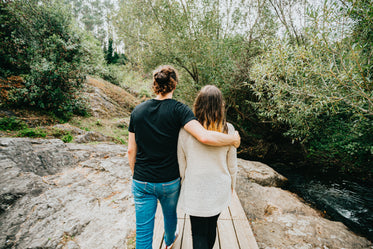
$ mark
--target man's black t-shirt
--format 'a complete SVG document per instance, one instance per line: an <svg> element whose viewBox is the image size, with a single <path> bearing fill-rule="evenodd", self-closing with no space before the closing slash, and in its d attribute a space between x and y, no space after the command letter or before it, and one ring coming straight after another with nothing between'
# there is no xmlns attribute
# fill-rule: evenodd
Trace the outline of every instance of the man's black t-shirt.
<svg viewBox="0 0 373 249"><path fill-rule="evenodd" d="M135 133L137 148L136 160L133 179L148 182L166 182L174 180L179 177L179 170L177 158L177 148L178 136L180 129L191 120L196 119L193 113L189 107L182 103L172 99L159 100L151 99L135 107L131 115L128 131Z"/></svg>

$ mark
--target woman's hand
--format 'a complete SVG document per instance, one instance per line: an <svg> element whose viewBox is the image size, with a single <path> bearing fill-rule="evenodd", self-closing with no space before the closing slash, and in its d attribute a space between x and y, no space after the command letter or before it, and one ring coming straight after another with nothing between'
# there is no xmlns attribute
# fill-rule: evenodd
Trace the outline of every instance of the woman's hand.
<svg viewBox="0 0 373 249"><path fill-rule="evenodd" d="M238 131L235 131L234 135L235 137L235 141L233 145L236 149L237 148L240 146L240 141L241 139L239 134Z"/></svg>

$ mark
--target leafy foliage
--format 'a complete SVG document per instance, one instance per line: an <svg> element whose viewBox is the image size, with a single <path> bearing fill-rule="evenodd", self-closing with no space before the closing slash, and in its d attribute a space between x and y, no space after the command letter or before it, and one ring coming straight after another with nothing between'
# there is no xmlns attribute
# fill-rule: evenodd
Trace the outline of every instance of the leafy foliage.
<svg viewBox="0 0 373 249"><path fill-rule="evenodd" d="M61 140L66 143L69 143L73 141L74 137L69 133L69 134L64 135Z"/></svg>
<svg viewBox="0 0 373 249"><path fill-rule="evenodd" d="M260 116L278 126L284 124L288 126L285 134L294 140L303 143L311 160L316 160L319 164L339 166L341 171L359 171L363 169L371 173L371 169L373 141L371 137L373 116L373 84L362 62L366 59L363 46L356 44L350 39L349 28L340 24L340 30L344 31L336 35L333 31L320 29L317 25L321 22L325 22L323 27L331 27L336 23L328 23L331 19L323 18L332 12L336 19L343 17L344 13L339 11L338 5L334 4L323 10L323 16L318 16L316 11L309 11L310 19L314 18L313 25L308 28L304 34L307 39L305 44L294 44L285 38L276 41L268 52L257 58L251 72L252 83L247 86L254 91L259 100L251 102Z"/></svg>
<svg viewBox="0 0 373 249"><path fill-rule="evenodd" d="M24 80L25 87L15 89L9 92L8 104L20 106L30 106L51 111L57 116L67 120L73 113L86 114L85 105L82 99L78 97L77 91L82 85L84 77L81 61L83 54L80 38L74 31L71 25L71 18L64 10L63 6L55 1L39 1L33 0L25 2L16 0L8 2L1 2L1 19L5 32L0 33L1 39L5 41L1 50L2 63L1 68L1 77L6 77L10 75L21 75Z"/></svg>
<svg viewBox="0 0 373 249"><path fill-rule="evenodd" d="M45 138L47 134L41 129L35 128L27 128L23 129L18 132L18 136L21 137L41 138Z"/></svg>
<svg viewBox="0 0 373 249"><path fill-rule="evenodd" d="M140 66L145 72L149 72L161 64L174 64L182 73L182 82L176 90L176 96L191 104L196 92L203 86L207 84L213 84L219 87L227 98L227 105L233 113L230 121L238 124L237 118L247 118L244 109L249 106L245 104L246 94L250 94L242 82L248 79L247 71L253 57L258 53L258 40L274 32L275 26L270 18L264 18L271 15L265 3L251 4L253 1L243 1L238 5L230 1L158 1L134 0L132 1L124 1L118 14L116 23L120 35L126 42L129 61ZM236 98L240 98L243 102L238 103Z"/></svg>
<svg viewBox="0 0 373 249"><path fill-rule="evenodd" d="M353 32L352 36L354 44L359 44L361 47L361 52L365 55L361 57L362 62L361 63L363 72L367 77L370 81L373 81L373 62L372 64L373 56L373 34L372 30L373 24L373 5L371 1L367 0L356 1L350 0L342 1L347 8L346 9L348 14L354 22L353 27Z"/></svg>
<svg viewBox="0 0 373 249"><path fill-rule="evenodd" d="M341 171L369 172L372 159L371 127L373 110L371 48L372 4L368 1L342 0L324 1L320 4L313 4L309 1L292 0L242 1L238 4L233 1L168 1L128 0L122 2L116 21L120 36L126 43L126 53L132 63L145 72L149 72L160 64L172 64L181 69L181 83L176 92L176 97L190 103L201 86L208 84L216 84L222 90L226 99L228 119L240 130L244 144L256 137L277 142L278 134L283 134L282 141L289 137L294 143L301 144L310 161L325 169L333 167Z"/></svg>
<svg viewBox="0 0 373 249"><path fill-rule="evenodd" d="M62 2L69 7L71 13L81 29L83 29L89 33L98 40L100 44L104 44L108 39L113 32L111 21L111 16L114 11L115 3L117 1L111 0L93 0L89 1L81 0L63 0Z"/></svg>
<svg viewBox="0 0 373 249"><path fill-rule="evenodd" d="M26 128L27 126L23 121L18 119L14 117L3 117L5 118L0 118L0 130L7 131L7 130L12 131L16 131L21 130Z"/></svg>

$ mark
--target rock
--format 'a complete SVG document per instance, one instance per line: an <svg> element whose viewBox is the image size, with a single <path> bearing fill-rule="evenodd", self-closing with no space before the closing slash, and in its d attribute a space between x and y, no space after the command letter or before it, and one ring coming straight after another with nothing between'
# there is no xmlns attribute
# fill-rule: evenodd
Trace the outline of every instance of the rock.
<svg viewBox="0 0 373 249"><path fill-rule="evenodd" d="M88 132L79 128L66 123L67 124L58 124L51 127L54 128L64 131L70 132L72 136L73 135L75 136L78 135L82 135L87 133Z"/></svg>
<svg viewBox="0 0 373 249"><path fill-rule="evenodd" d="M243 160L244 159L239 159L237 160L238 164L238 167L241 175L246 177L252 181L257 183L263 186L277 186L277 187L281 186L285 184L287 180L287 178L281 175L265 164L264 164L260 162Z"/></svg>
<svg viewBox="0 0 373 249"><path fill-rule="evenodd" d="M0 217L0 248L71 248L92 249L125 248L125 240L128 234L135 229L134 205L131 193L131 174L126 157L126 149L123 145L111 144L65 144L61 141L17 138L0 138L0 206L3 211ZM95 161L102 167L98 170L87 161ZM60 163L63 158L71 159L70 163ZM37 167L43 167L42 175ZM43 160L49 164L40 164ZM55 153L60 150L61 154Z"/></svg>
<svg viewBox="0 0 373 249"><path fill-rule="evenodd" d="M127 117L133 108L139 103L138 99L119 86L114 85L106 81L87 77L86 84L91 89L84 94L89 101L90 109L89 111L93 117L99 117L103 118L110 117Z"/></svg>
<svg viewBox="0 0 373 249"><path fill-rule="evenodd" d="M111 142L115 141L115 139L109 136L104 135L98 132L90 131L82 135L77 136L74 140L74 142L79 143L99 142Z"/></svg>
<svg viewBox="0 0 373 249"><path fill-rule="evenodd" d="M129 118L124 118L126 119L121 119L116 122L116 126L119 128L124 128L129 126Z"/></svg>
<svg viewBox="0 0 373 249"><path fill-rule="evenodd" d="M15 168L9 166L10 171L18 169L24 172L32 172L37 175L42 176L58 173L61 169L75 165L76 162L71 153L66 150L66 146L60 139L52 139L48 140L44 139L16 138L0 138L0 150L1 154L11 161L16 164ZM6 162L1 162L6 164L4 167L8 167Z"/></svg>
<svg viewBox="0 0 373 249"><path fill-rule="evenodd" d="M273 249L278 248L294 249L305 248L323 248L336 249L347 248L351 249L366 248L373 248L373 244L365 238L356 235L341 223L328 220L322 217L320 213L304 203L304 201L294 194L276 187L262 186L254 182L247 178L247 172L241 170L237 179L236 190L246 214L251 224L252 229L257 241L259 248Z"/></svg>
<svg viewBox="0 0 373 249"><path fill-rule="evenodd" d="M63 248L70 249L80 249L80 248L74 241L71 241L67 242L66 246Z"/></svg>
<svg viewBox="0 0 373 249"><path fill-rule="evenodd" d="M126 249L126 239L135 229L135 216L134 203L131 191L131 173L126 156L126 146L109 143L84 144L74 143L64 143L59 139L0 138L0 248L100 249ZM250 222L260 248L284 248L288 249L311 248L354 248L373 248L372 243L362 237L357 236L341 223L328 220L322 217L320 213L306 204L296 195L273 186L281 185L285 179L264 164L239 160L239 170L236 190Z"/></svg>

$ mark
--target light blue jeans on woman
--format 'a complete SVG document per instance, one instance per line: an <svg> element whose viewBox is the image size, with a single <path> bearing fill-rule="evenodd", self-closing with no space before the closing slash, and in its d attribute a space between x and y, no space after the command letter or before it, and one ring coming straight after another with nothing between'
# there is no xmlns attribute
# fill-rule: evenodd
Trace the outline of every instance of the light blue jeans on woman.
<svg viewBox="0 0 373 249"><path fill-rule="evenodd" d="M136 215L136 249L151 249L152 245L154 225L154 221L157 205L157 200L159 200L162 208L164 219L164 227L165 233L164 238L166 245L171 245L175 239L175 234L177 223L177 215L176 211L180 188L180 178L169 182L157 183L144 182L133 179L132 184L132 192L134 196Z"/></svg>

